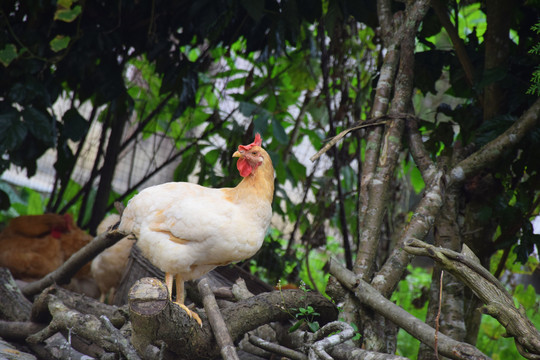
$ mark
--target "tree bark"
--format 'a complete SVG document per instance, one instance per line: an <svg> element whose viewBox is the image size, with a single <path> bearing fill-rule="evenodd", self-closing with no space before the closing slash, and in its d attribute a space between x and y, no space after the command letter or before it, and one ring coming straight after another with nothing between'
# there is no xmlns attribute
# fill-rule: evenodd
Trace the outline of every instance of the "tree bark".
<svg viewBox="0 0 540 360"><path fill-rule="evenodd" d="M426 316L426 323L433 327L439 326L439 331L444 334L458 341L465 341L464 305L463 301L464 291L463 284L459 282L449 273L444 273L441 278L442 270L439 265L435 263L429 295L428 309ZM458 211L457 203L458 197L458 188L453 188L448 191L445 196L446 200L434 226L435 240L435 245L451 249L457 251L461 251L461 240L459 228L457 221ZM437 357L433 350L421 343L418 360L437 360ZM439 321L438 326L435 321ZM443 283L441 287L441 279Z"/></svg>
<svg viewBox="0 0 540 360"><path fill-rule="evenodd" d="M510 45L509 30L513 18L512 14L515 2L511 0L491 0L486 2L486 19L487 27L485 35L485 47L484 78L495 78L496 80L489 83L485 86L484 91L483 107L484 111L484 122L503 112L502 107L505 106L504 95L500 83L500 78L507 67ZM497 79L493 71L498 71L502 73Z"/></svg>

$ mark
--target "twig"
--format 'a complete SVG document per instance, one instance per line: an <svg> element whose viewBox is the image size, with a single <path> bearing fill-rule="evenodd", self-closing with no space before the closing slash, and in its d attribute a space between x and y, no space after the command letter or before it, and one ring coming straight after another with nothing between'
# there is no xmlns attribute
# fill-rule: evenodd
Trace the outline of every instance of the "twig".
<svg viewBox="0 0 540 360"><path fill-rule="evenodd" d="M348 324L343 322L335 321L326 325L315 333L314 340L321 339L321 340L314 342L310 349L308 357L311 360L323 359L328 360L332 360L332 357L327 353L326 349L333 347L346 341L354 337L355 330ZM340 332L336 334L327 336L331 334L336 332Z"/></svg>
<svg viewBox="0 0 540 360"><path fill-rule="evenodd" d="M23 288L22 292L26 297L30 297L40 292L47 287L55 283L60 284L68 283L72 276L81 268L106 248L111 246L127 235L117 231L112 231L101 234L73 255L61 266L41 279L37 281L30 283Z"/></svg>
<svg viewBox="0 0 540 360"><path fill-rule="evenodd" d="M423 197L413 211L413 216L400 235L398 242L385 263L373 279L383 279L386 281L372 281L373 286L385 296L390 297L401 278L406 268L412 257L409 253L403 251L402 246L407 239L413 237L424 238L432 227L436 217L443 203L445 190L444 173L442 170L438 170L434 175L429 184L427 184Z"/></svg>
<svg viewBox="0 0 540 360"><path fill-rule="evenodd" d="M365 359L374 360L409 360L408 358L396 355L391 354L372 351L365 350L345 344L340 345L335 347L330 350L330 354L337 360L367 360Z"/></svg>
<svg viewBox="0 0 540 360"><path fill-rule="evenodd" d="M118 329L116 329L109 319L106 316L102 315L100 317L101 322L110 333L110 335L105 337L108 340L117 344L122 354L129 360L135 360L140 359L135 349L129 340L124 337Z"/></svg>
<svg viewBox="0 0 540 360"><path fill-rule="evenodd" d="M352 126L347 129L342 131L335 136L329 139L329 141L323 146L324 147L309 159L313 162L323 155L325 153L340 140L344 137L349 133L353 131L372 126L384 125L388 120L391 116L381 116L379 117L365 120Z"/></svg>
<svg viewBox="0 0 540 360"><path fill-rule="evenodd" d="M464 71L466 80L469 86L473 86L474 82L473 78L474 68L465 48L464 41L460 37L456 28L451 21L447 13L446 4L439 0L432 0L431 5L442 26L443 26L451 40L458 59L461 64Z"/></svg>
<svg viewBox="0 0 540 360"><path fill-rule="evenodd" d="M433 162L430 157L429 153L425 147L423 142L422 137L418 129L418 125L416 120L411 120L406 123L407 133L408 133L409 147L410 151L415 163L420 171L424 181L427 185L431 180L437 170L437 166Z"/></svg>
<svg viewBox="0 0 540 360"><path fill-rule="evenodd" d="M199 291L203 297L203 302L206 313L212 329L216 338L218 344L221 350L221 354L225 360L239 360L231 337L226 324L221 314L213 293L208 282L207 278L202 278L198 284Z"/></svg>
<svg viewBox="0 0 540 360"><path fill-rule="evenodd" d="M443 280L444 271L441 271L440 277L439 292L439 296L438 309L435 321L435 337L434 341L435 355L436 359L439 359L438 350L438 338L440 323L440 319L442 303Z"/></svg>
<svg viewBox="0 0 540 360"><path fill-rule="evenodd" d="M308 360L308 357L302 353L271 342L265 340L254 335L249 335L249 342L254 345L264 350L289 358L293 360Z"/></svg>

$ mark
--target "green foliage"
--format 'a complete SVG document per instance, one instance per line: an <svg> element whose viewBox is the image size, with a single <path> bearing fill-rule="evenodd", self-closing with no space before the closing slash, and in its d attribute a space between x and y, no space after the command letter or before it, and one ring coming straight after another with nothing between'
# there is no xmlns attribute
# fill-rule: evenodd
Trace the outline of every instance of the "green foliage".
<svg viewBox="0 0 540 360"><path fill-rule="evenodd" d="M527 91L527 94L535 95L540 96L540 65L537 65L532 75L531 83L532 83ZM529 50L529 54L540 55L540 42L538 42ZM536 24L531 27L532 30L536 32L536 34L540 34L540 19Z"/></svg>
<svg viewBox="0 0 540 360"><path fill-rule="evenodd" d="M9 186L5 183L0 182L0 189L8 195L11 206L9 210L0 215L0 223L5 223L13 217L24 215L32 215L43 214L44 210L44 200L42 195L38 192L27 187L23 187L19 189L15 189Z"/></svg>
<svg viewBox="0 0 540 360"><path fill-rule="evenodd" d="M4 48L0 51L0 63L6 67L15 59L16 59L18 55L16 46L13 44L6 44Z"/></svg>
<svg viewBox="0 0 540 360"><path fill-rule="evenodd" d="M416 317L424 321L427 313L427 300L425 294L429 289L431 281L431 273L424 268L416 267L409 265L407 269L409 274L404 279L399 282L397 291L393 293L391 300L403 308ZM411 359L415 359L418 353L419 341L415 339L401 328L398 333L397 346L397 354Z"/></svg>
<svg viewBox="0 0 540 360"><path fill-rule="evenodd" d="M409 274L399 283L397 291L393 293L391 300L419 319L425 321L427 310L426 294L429 289L431 281L431 272L423 268L408 266ZM481 326L476 346L485 354L493 359L516 359L521 358L515 346L513 339L504 337L505 329L499 322L490 316L483 314ZM523 306L528 317L536 327L540 326L540 294L536 293L534 287L530 285L526 287L519 283L512 293L517 306ZM400 328L398 335L397 354L412 359L416 359L420 342ZM514 269L516 274L523 273L521 269Z"/></svg>
<svg viewBox="0 0 540 360"><path fill-rule="evenodd" d="M308 329L312 332L316 332L320 327L319 323L315 320L321 313L316 312L312 306L306 303L305 307L293 308L289 309L282 305L282 309L286 312L293 318L294 318L299 320L289 329L289 332L293 332L297 330L304 324L306 324ZM300 290L304 291L305 293L310 291L303 282L300 282ZM279 281L277 285L277 290L281 292L282 290L281 281Z"/></svg>
<svg viewBox="0 0 540 360"><path fill-rule="evenodd" d="M536 255L530 255L526 261L518 261L518 253L515 249L518 245L514 245L511 249L505 262L504 268L513 274L519 274L532 275L540 263ZM499 264L502 259L505 250L499 250L490 258L490 270L493 274L499 265Z"/></svg>

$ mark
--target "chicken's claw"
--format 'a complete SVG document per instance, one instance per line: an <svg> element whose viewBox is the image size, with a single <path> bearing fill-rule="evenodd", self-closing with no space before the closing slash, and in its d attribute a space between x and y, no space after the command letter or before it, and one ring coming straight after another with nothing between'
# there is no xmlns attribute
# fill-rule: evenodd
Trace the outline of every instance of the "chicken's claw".
<svg viewBox="0 0 540 360"><path fill-rule="evenodd" d="M174 302L174 304L178 305L180 307L186 312L189 317L193 319L202 327L202 321L199 316L196 312L190 310L187 306L183 304L178 302Z"/></svg>

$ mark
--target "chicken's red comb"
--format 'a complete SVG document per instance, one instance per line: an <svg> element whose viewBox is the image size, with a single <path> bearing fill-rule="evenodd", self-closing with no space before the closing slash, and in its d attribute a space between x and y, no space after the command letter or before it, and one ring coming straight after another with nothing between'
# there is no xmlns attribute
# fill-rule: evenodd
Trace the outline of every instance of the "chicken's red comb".
<svg viewBox="0 0 540 360"><path fill-rule="evenodd" d="M248 145L239 145L238 147L238 151L248 151L254 146L261 146L262 142L261 136L258 132L255 136L254 142Z"/></svg>

